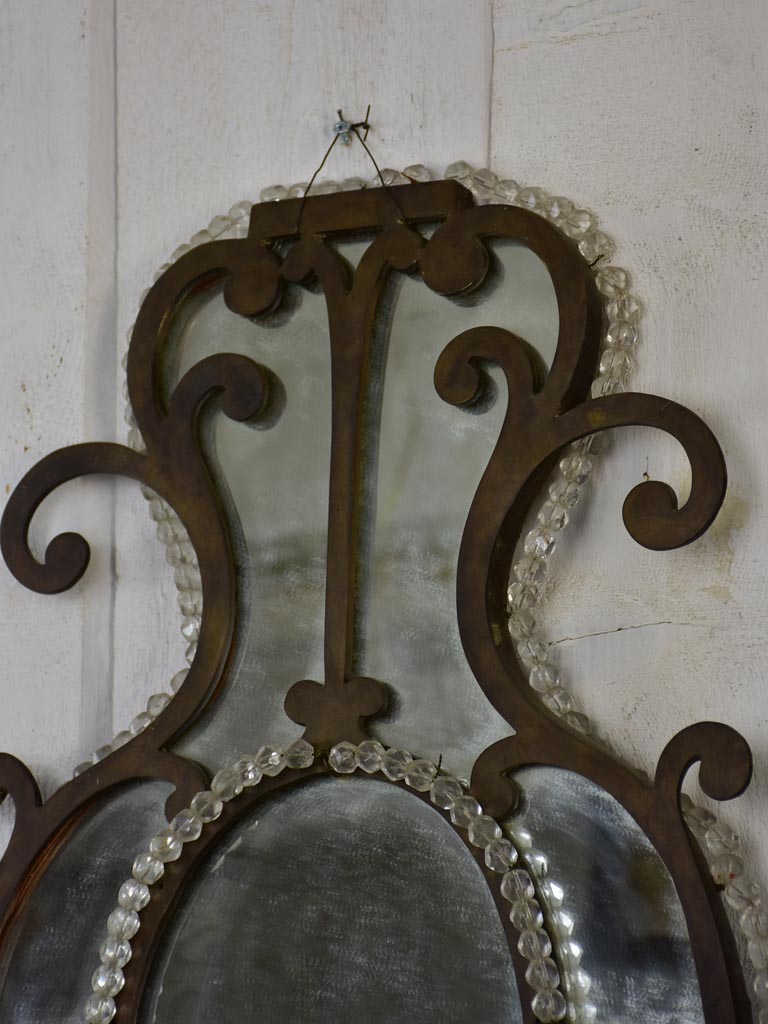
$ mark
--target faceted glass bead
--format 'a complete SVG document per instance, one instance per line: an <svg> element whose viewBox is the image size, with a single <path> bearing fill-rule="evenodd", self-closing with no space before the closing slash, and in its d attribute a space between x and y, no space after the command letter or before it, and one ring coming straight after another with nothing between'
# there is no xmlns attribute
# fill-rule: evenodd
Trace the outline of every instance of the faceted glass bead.
<svg viewBox="0 0 768 1024"><path fill-rule="evenodd" d="M527 554L542 558L548 557L554 549L555 545L555 536L553 532L545 527L539 525L528 532L524 541L524 550Z"/></svg>
<svg viewBox="0 0 768 1024"><path fill-rule="evenodd" d="M302 738L298 738L284 751L284 760L287 767L294 769L300 769L308 767L313 764L315 757L315 752L313 746L307 741Z"/></svg>
<svg viewBox="0 0 768 1024"><path fill-rule="evenodd" d="M266 202L279 201L288 198L288 191L286 187L281 185L272 185L261 190L260 195L260 202Z"/></svg>
<svg viewBox="0 0 768 1024"><path fill-rule="evenodd" d="M483 168L473 171L472 178L473 183L487 189L494 189L498 181L498 175L488 168Z"/></svg>
<svg viewBox="0 0 768 1024"><path fill-rule="evenodd" d="M575 710L571 710L566 713L563 718L567 725L580 734L587 735L590 731L590 722L586 715Z"/></svg>
<svg viewBox="0 0 768 1024"><path fill-rule="evenodd" d="M576 941L570 940L561 946L560 951L560 955L563 967L572 971L578 968L583 952L582 948Z"/></svg>
<svg viewBox="0 0 768 1024"><path fill-rule="evenodd" d="M409 184L408 179L401 173L394 169L384 167L381 171L381 181L388 187L398 185ZM380 183L380 181L377 177L374 182L377 187Z"/></svg>
<svg viewBox="0 0 768 1024"><path fill-rule="evenodd" d="M173 693L177 694L188 674L189 669L185 669L176 673L172 678L170 682L170 687Z"/></svg>
<svg viewBox="0 0 768 1024"><path fill-rule="evenodd" d="M228 215L234 222L249 216L252 207L252 203L248 201L241 201L232 206L228 212Z"/></svg>
<svg viewBox="0 0 768 1024"><path fill-rule="evenodd" d="M724 889L724 898L734 909L743 910L750 906L760 905L761 900L759 886L743 876L738 876Z"/></svg>
<svg viewBox="0 0 768 1024"><path fill-rule="evenodd" d="M110 936L100 945L100 958L103 964L109 966L124 967L130 960L132 953L131 947L129 941Z"/></svg>
<svg viewBox="0 0 768 1024"><path fill-rule="evenodd" d="M552 1024L561 1020L566 1016L567 1005L562 993L557 990L548 990L537 993L534 997L531 1004L534 1014L542 1024Z"/></svg>
<svg viewBox="0 0 768 1024"><path fill-rule="evenodd" d="M721 822L717 822L707 830L704 837L707 848L710 854L715 857L729 854L733 852L738 845L739 839L738 834Z"/></svg>
<svg viewBox="0 0 768 1024"><path fill-rule="evenodd" d="M603 266L595 276L595 281L600 292L605 296L610 299L614 298L628 286L628 276L625 270L621 268L613 266Z"/></svg>
<svg viewBox="0 0 768 1024"><path fill-rule="evenodd" d="M574 453L566 456L559 462L559 468L562 475L566 480L573 481L580 485L585 483L593 471L593 463L589 456L579 453Z"/></svg>
<svg viewBox="0 0 768 1024"><path fill-rule="evenodd" d="M408 786L421 792L425 792L429 790L437 772L436 766L428 760L422 759L418 759L411 762L406 771L405 776L405 781Z"/></svg>
<svg viewBox="0 0 768 1024"><path fill-rule="evenodd" d="M301 183L296 183L290 186L288 190L290 198L302 198L306 192L309 184L309 182L299 182Z"/></svg>
<svg viewBox="0 0 768 1024"><path fill-rule="evenodd" d="M554 961L550 957L531 961L526 970L525 977L529 985L536 990L543 991L555 989L559 986L560 980L559 971Z"/></svg>
<svg viewBox="0 0 768 1024"><path fill-rule="evenodd" d="M573 710L574 704L572 695L568 691L561 687L555 687L542 695L542 702L556 715L561 716L568 712Z"/></svg>
<svg viewBox="0 0 768 1024"><path fill-rule="evenodd" d="M527 187L519 190L517 194L516 201L517 205L532 210L543 209L548 198L543 189L536 187Z"/></svg>
<svg viewBox="0 0 768 1024"><path fill-rule="evenodd" d="M87 770L92 766L93 762L91 761L86 761L76 766L76 767L73 771L73 778L79 777L83 772Z"/></svg>
<svg viewBox="0 0 768 1024"><path fill-rule="evenodd" d="M536 632L537 624L536 619L527 609L516 613L510 617L508 627L511 637L520 638L532 636Z"/></svg>
<svg viewBox="0 0 768 1024"><path fill-rule="evenodd" d="M570 509L574 507L580 499L582 491L581 486L574 481L570 481L560 478L552 483L549 488L549 495L552 500Z"/></svg>
<svg viewBox="0 0 768 1024"><path fill-rule="evenodd" d="M257 765L265 775L274 777L280 773L285 765L283 757L280 751L269 745L263 745L256 754L255 760Z"/></svg>
<svg viewBox="0 0 768 1024"><path fill-rule="evenodd" d="M632 371L634 367L632 357L623 348L606 348L600 359L599 370L602 375L613 380L624 380Z"/></svg>
<svg viewBox="0 0 768 1024"><path fill-rule="evenodd" d="M432 783L430 787L430 799L436 806L449 810L455 800L464 795L464 790L458 781L448 776L439 776Z"/></svg>
<svg viewBox="0 0 768 1024"><path fill-rule="evenodd" d="M590 390L591 396L597 398L621 392L623 387L623 383L621 379L607 376L600 376L594 380Z"/></svg>
<svg viewBox="0 0 768 1024"><path fill-rule="evenodd" d="M445 179L462 179L471 177L473 170L471 166L463 161L458 161L448 165L445 170L444 175Z"/></svg>
<svg viewBox="0 0 768 1024"><path fill-rule="evenodd" d="M535 890L528 872L519 868L507 872L504 876L501 883L501 894L510 902L526 901L534 899Z"/></svg>
<svg viewBox="0 0 768 1024"><path fill-rule="evenodd" d="M748 953L751 963L757 972L768 969L768 939L764 937L758 937L748 941Z"/></svg>
<svg viewBox="0 0 768 1024"><path fill-rule="evenodd" d="M549 198L545 204L545 212L547 217L553 221L557 221L570 214L573 210L573 205L569 200L562 197L553 196Z"/></svg>
<svg viewBox="0 0 768 1024"><path fill-rule="evenodd" d="M148 885L150 885L157 881L163 875L164 871L163 861L155 855L149 852L145 852L138 855L133 862L132 873L135 879Z"/></svg>
<svg viewBox="0 0 768 1024"><path fill-rule="evenodd" d="M541 888L542 895L548 907L556 909L561 907L564 899L564 892L562 886L557 882L552 879L548 879L542 883Z"/></svg>
<svg viewBox="0 0 768 1024"><path fill-rule="evenodd" d="M547 647L545 643L537 638L531 637L518 638L516 645L516 650L519 657L523 664L530 668L536 665L546 661Z"/></svg>
<svg viewBox="0 0 768 1024"><path fill-rule="evenodd" d="M140 911L149 903L150 897L150 892L147 885L132 878L125 881L120 888L118 896L118 902L120 906L130 910Z"/></svg>
<svg viewBox="0 0 768 1024"><path fill-rule="evenodd" d="M597 1017L597 1010L596 1006L590 1003L583 1003L582 1005L575 1008L574 1019L573 1024L594 1024Z"/></svg>
<svg viewBox="0 0 768 1024"><path fill-rule="evenodd" d="M181 839L183 843L196 840L200 836L202 829L202 822L198 816L190 809L185 809L175 816L171 823L171 827Z"/></svg>
<svg viewBox="0 0 768 1024"><path fill-rule="evenodd" d="M215 238L221 235L231 227L231 218L222 215L218 215L212 219L208 226L208 232Z"/></svg>
<svg viewBox="0 0 768 1024"><path fill-rule="evenodd" d="M263 774L261 769L258 766L254 758L243 756L236 761L232 767L233 772L242 784L243 788L250 788L258 784L261 780Z"/></svg>
<svg viewBox="0 0 768 1024"><path fill-rule="evenodd" d="M686 818L691 825L705 831L711 828L716 822L715 816L705 808L697 805L692 804L686 810Z"/></svg>
<svg viewBox="0 0 768 1024"><path fill-rule="evenodd" d="M202 791L195 795L191 802L190 809L203 823L208 823L216 819L221 815L223 808L223 802L210 791Z"/></svg>
<svg viewBox="0 0 768 1024"><path fill-rule="evenodd" d="M537 584L523 582L516 580L509 584L507 595L507 603L508 611L513 612L517 612L528 609L535 604L538 599L539 593L539 588Z"/></svg>
<svg viewBox="0 0 768 1024"><path fill-rule="evenodd" d="M364 179L357 177L351 177L345 179L340 182L339 191L356 191L361 190L367 187L367 183Z"/></svg>
<svg viewBox="0 0 768 1024"><path fill-rule="evenodd" d="M744 867L742 861L738 857L728 854L717 858L710 865L712 874L716 882L721 885L726 885L733 879L743 874Z"/></svg>
<svg viewBox="0 0 768 1024"><path fill-rule="evenodd" d="M619 321L611 323L606 333L605 341L607 346L618 348L631 349L635 347L638 339L638 330L636 326L632 324Z"/></svg>
<svg viewBox="0 0 768 1024"><path fill-rule="evenodd" d="M431 175L428 169L423 164L413 164L404 169L403 174L408 178L416 182L423 182L431 180Z"/></svg>
<svg viewBox="0 0 768 1024"><path fill-rule="evenodd" d="M535 930L543 928L544 920L542 911L538 902L534 899L522 899L514 902L510 912L510 919L517 930L521 932L528 930Z"/></svg>
<svg viewBox="0 0 768 1024"><path fill-rule="evenodd" d="M206 244L212 240L212 237L208 231L203 228L190 238L190 247L194 248L200 245Z"/></svg>
<svg viewBox="0 0 768 1024"><path fill-rule="evenodd" d="M548 868L548 862L546 856L542 851L533 849L526 854L526 863L529 871L534 872L540 879L547 875Z"/></svg>
<svg viewBox="0 0 768 1024"><path fill-rule="evenodd" d="M513 845L505 838L497 838L488 843L485 849L485 862L487 867L495 872L503 874L509 870L517 861L517 852Z"/></svg>
<svg viewBox="0 0 768 1024"><path fill-rule="evenodd" d="M398 781L404 779L408 766L412 760L410 753L404 750L396 748L389 748L383 756L383 771L387 778L393 781Z"/></svg>
<svg viewBox="0 0 768 1024"><path fill-rule="evenodd" d="M484 849L491 841L501 839L501 828L492 817L482 814L473 819L469 826L468 833L471 844Z"/></svg>
<svg viewBox="0 0 768 1024"><path fill-rule="evenodd" d="M522 932L518 941L518 949L521 955L529 960L540 959L550 956L552 949L551 942L548 935L544 930L540 929L527 929Z"/></svg>
<svg viewBox="0 0 768 1024"><path fill-rule="evenodd" d="M594 216L588 211L573 208L564 219L564 226L568 234L572 236L584 235L594 227Z"/></svg>
<svg viewBox="0 0 768 1024"><path fill-rule="evenodd" d="M758 972L755 976L752 983L753 990L760 1001L768 999L768 970L764 970Z"/></svg>
<svg viewBox="0 0 768 1024"><path fill-rule="evenodd" d="M588 974L582 968L578 968L574 971L569 972L568 979L568 988L577 991L581 996L585 996L588 992L591 986L591 980Z"/></svg>
<svg viewBox="0 0 768 1024"><path fill-rule="evenodd" d="M182 620L181 632L185 639L189 641L198 641L201 623L200 617L195 615L190 616L184 616Z"/></svg>
<svg viewBox="0 0 768 1024"><path fill-rule="evenodd" d="M147 711L153 719L156 717L167 707L171 700L171 695L164 693L158 693L150 696L147 703Z"/></svg>
<svg viewBox="0 0 768 1024"><path fill-rule="evenodd" d="M243 781L238 771L232 767L226 767L219 770L214 776L211 783L211 792L222 801L227 802L231 800L242 792L243 788Z"/></svg>
<svg viewBox="0 0 768 1024"><path fill-rule="evenodd" d="M133 736L137 735L145 729L153 721L152 716L145 712L140 712L130 723L129 730Z"/></svg>
<svg viewBox="0 0 768 1024"><path fill-rule="evenodd" d="M531 834L524 826L516 825L509 825L507 830L516 847L521 851L526 851L532 848L533 842Z"/></svg>
<svg viewBox="0 0 768 1024"><path fill-rule="evenodd" d="M612 244L609 238L601 231L595 230L587 233L579 242L579 249L582 255L589 263L593 263L597 259L602 256L609 256L612 251Z"/></svg>
<svg viewBox="0 0 768 1024"><path fill-rule="evenodd" d="M740 914L739 923L743 934L749 939L768 937L768 914L757 907L749 907Z"/></svg>
<svg viewBox="0 0 768 1024"><path fill-rule="evenodd" d="M506 179L497 183L496 192L502 202L511 203L516 199L520 187L517 181L510 179Z"/></svg>
<svg viewBox="0 0 768 1024"><path fill-rule="evenodd" d="M85 1021L89 1024L107 1024L114 1018L116 1011L116 1007L113 998L93 994L88 1000L85 1007Z"/></svg>
<svg viewBox="0 0 768 1024"><path fill-rule="evenodd" d="M541 508L537 515L538 522L543 526L555 532L563 529L568 524L569 518L567 508L558 502L548 500Z"/></svg>
<svg viewBox="0 0 768 1024"><path fill-rule="evenodd" d="M93 992L99 995L109 997L114 996L124 987L124 977L123 972L120 968L107 966L102 964L97 968L92 976L91 983Z"/></svg>
<svg viewBox="0 0 768 1024"><path fill-rule="evenodd" d="M619 320L630 321L634 322L638 319L640 311L640 305L633 295L623 293L607 303L606 310L606 314L609 321Z"/></svg>
<svg viewBox="0 0 768 1024"><path fill-rule="evenodd" d="M117 907L109 916L107 923L107 930L108 936L118 939L130 940L135 935L139 928L140 921L137 912L121 907Z"/></svg>
<svg viewBox="0 0 768 1024"><path fill-rule="evenodd" d="M351 774L357 769L357 751L355 745L347 741L343 741L332 748L329 755L329 764L333 771L342 774Z"/></svg>
<svg viewBox="0 0 768 1024"><path fill-rule="evenodd" d="M572 916L565 910L561 910L552 915L552 922L558 934L562 936L567 937L572 934L574 926L574 921Z"/></svg>
<svg viewBox="0 0 768 1024"><path fill-rule="evenodd" d="M546 572L546 563L542 558L531 555L525 555L514 565L513 570L517 580L526 583L540 583L543 579Z"/></svg>
<svg viewBox="0 0 768 1024"><path fill-rule="evenodd" d="M159 860L165 863L177 860L180 856L182 851L182 841L173 829L169 827L162 830L155 836L151 840L149 846L149 852Z"/></svg>
<svg viewBox="0 0 768 1024"><path fill-rule="evenodd" d="M368 774L374 774L382 769L385 750L382 744L375 740L366 740L358 745L357 752L357 758L359 767Z"/></svg>
<svg viewBox="0 0 768 1024"><path fill-rule="evenodd" d="M110 754L111 754L113 749L111 745L107 744L100 747L95 750L92 756L93 763L98 763Z"/></svg>
<svg viewBox="0 0 768 1024"><path fill-rule="evenodd" d="M558 686L560 681L559 672L552 666L545 663L541 663L532 668L529 675L529 683L534 690L538 692L543 693Z"/></svg>
<svg viewBox="0 0 768 1024"><path fill-rule="evenodd" d="M124 730L116 734L113 739L111 744L113 749L117 749L129 741L132 737L129 731Z"/></svg>
<svg viewBox="0 0 768 1024"><path fill-rule="evenodd" d="M450 809L450 814L452 822L459 827L468 828L474 819L481 814L481 808L478 802L471 795L465 794L456 799L453 803Z"/></svg>

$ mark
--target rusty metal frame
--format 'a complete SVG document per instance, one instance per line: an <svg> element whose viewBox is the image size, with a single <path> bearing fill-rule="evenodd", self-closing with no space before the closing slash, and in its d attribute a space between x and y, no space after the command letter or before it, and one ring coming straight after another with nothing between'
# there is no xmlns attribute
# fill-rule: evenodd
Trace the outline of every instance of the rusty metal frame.
<svg viewBox="0 0 768 1024"><path fill-rule="evenodd" d="M0 969L8 968L19 911L58 850L100 797L133 780L159 777L175 785L166 810L173 815L208 783L204 769L172 751L173 744L219 693L231 667L237 606L235 563L223 508L200 448L199 421L204 405L216 397L226 415L242 422L268 414L270 370L241 355L209 356L186 373L166 402L162 387L162 357L174 315L190 293L223 282L226 305L243 316L260 316L278 306L286 287L318 281L326 295L331 347L332 445L328 526L324 680L298 680L287 693L285 710L322 752L341 740L359 741L367 736L367 721L387 708L386 683L357 675L355 664L355 608L361 517L363 410L379 299L391 271L417 272L437 294L456 295L479 287L490 267L486 238L518 239L540 257L549 270L557 297L560 325L556 355L540 390L526 343L502 327L475 328L447 342L435 369L435 388L444 401L462 407L480 399L488 382L483 365L495 362L504 372L510 396L500 436L469 510L458 558L457 615L465 655L480 687L516 733L484 750L475 763L470 786L487 813L500 818L513 809L517 795L509 773L528 764L548 764L579 773L602 787L623 805L651 840L672 875L687 922L707 1024L744 1024L752 1019L745 986L715 885L681 816L680 787L690 765L700 761L700 786L715 800L731 799L747 788L752 758L744 738L725 725L700 722L670 739L649 782L551 714L530 692L506 628L506 588L513 556L527 512L565 445L589 434L631 424L661 428L681 441L692 468L691 494L681 509L667 484L647 480L633 489L624 502L623 519L632 537L648 548L666 551L694 540L711 524L724 498L727 471L715 437L697 416L674 402L639 393L590 398L602 327L602 307L589 269L574 243L541 217L512 206L475 206L471 194L456 182L445 181L324 196L253 206L248 238L213 242L187 252L158 279L144 301L133 333L128 360L128 392L147 453L108 443L81 444L54 452L32 468L13 492L0 524L0 547L18 581L40 593L56 594L76 584L88 566L89 548L83 537L68 532L52 539L40 564L30 552L27 533L35 509L60 483L100 472L132 477L158 493L179 514L197 554L205 599L197 655L178 695L146 730L44 801L28 768L9 754L0 755L0 787L15 800L16 824L0 870ZM136 953L143 965L121 995L118 1022L136 1021L151 952L207 845L169 870L163 895L145 912ZM333 236L362 231L376 232L354 273L329 243ZM441 224L428 240L419 233L420 223ZM292 782L288 774L270 782L269 793ZM226 813L213 838L228 826ZM238 816L253 802L243 799Z"/></svg>

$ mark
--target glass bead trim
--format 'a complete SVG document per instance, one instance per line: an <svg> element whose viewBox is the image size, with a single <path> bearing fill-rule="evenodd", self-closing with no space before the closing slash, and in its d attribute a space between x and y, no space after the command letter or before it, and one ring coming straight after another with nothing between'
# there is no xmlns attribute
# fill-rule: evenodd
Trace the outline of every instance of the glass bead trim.
<svg viewBox="0 0 768 1024"><path fill-rule="evenodd" d="M572 1021L595 1019L584 999L591 980L580 965L581 949L571 937L574 921L562 907L562 888L547 876L547 861L524 828L503 827L488 816L460 781L440 772L435 764L397 748L386 749L374 739L356 745L346 741L333 746L326 760L331 771L345 776L360 770L429 795L431 803L448 815L456 832L466 833L469 845L484 851L483 859L509 908L510 921L519 934L517 950L528 963L525 978L532 993L530 1005L537 1020L544 1024L568 1019ZM92 977L92 993L85 1003L83 1019L89 1024L106 1024L114 1018L131 955L130 941L140 929L140 913L151 901L152 886L163 877L165 863L182 857L186 845L199 839L206 825L220 817L224 805L261 781L290 767L299 771L313 766L317 756L311 745L301 738L282 751L270 745L262 746L255 756L243 756L216 772L209 790L200 793L133 859L132 876L119 888L118 905L108 916L106 937L100 948L100 963Z"/></svg>

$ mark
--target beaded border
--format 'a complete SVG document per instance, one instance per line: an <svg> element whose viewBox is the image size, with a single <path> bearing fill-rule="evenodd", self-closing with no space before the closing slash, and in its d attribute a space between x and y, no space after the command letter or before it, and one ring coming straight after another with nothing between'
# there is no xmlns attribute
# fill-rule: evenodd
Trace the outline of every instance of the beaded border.
<svg viewBox="0 0 768 1024"><path fill-rule="evenodd" d="M471 845L484 852L484 863L498 881L501 897L510 904L509 918L519 934L517 950L528 963L524 978L533 992L530 1006L537 1020L544 1024L562 1021L567 1015L572 1022L594 1020L594 1012L583 1001L591 981L580 965L581 947L571 939L574 919L563 908L563 888L549 877L546 856L535 848L528 829L506 825L506 836L497 821L483 813L480 805L459 780L440 772L435 764L399 748L386 749L377 740L367 740L358 745L343 741L333 747L327 757L328 768L337 775L350 775L359 769L369 775L379 775L391 782L403 782L410 788L429 795L431 803L448 814L455 831L466 833ZM165 864L180 859L185 845L199 839L205 826L219 818L225 804L259 783L266 776L275 776L285 769L310 769L318 755L309 742L299 738L283 751L267 743L253 756L241 757L215 774L210 789L197 794L189 805L134 858L131 877L119 887L117 906L108 916L106 937L100 948L100 963L91 978L92 993L83 1008L86 1024L108 1024L117 1012L116 1000L125 983L124 969L132 958L130 941L140 929L140 912L151 902L151 886L163 877ZM573 1016L577 1003L581 1014Z"/></svg>
<svg viewBox="0 0 768 1024"><path fill-rule="evenodd" d="M594 468L599 439L594 435L572 443L549 484L549 496L537 513L537 525L523 539L523 556L514 563L508 596L509 628L520 658L529 671L529 683L546 706L578 732L597 738L594 726L566 687L546 641L539 634L532 611L541 601L546 580L547 559L554 549L556 534L566 527ZM592 393L596 396L622 391L634 368L634 352L639 339L640 304L629 290L629 275L621 268L601 264L614 251L612 240L598 228L595 214L540 188L500 179L494 172L459 161L448 165L443 177L456 179L471 190L478 203L497 202L524 207L542 215L578 243L579 251L595 270L596 283L603 297L608 323ZM763 910L760 887L745 876L739 836L707 809L696 805L684 793L682 801L685 820L702 849L731 916L746 945L747 965L751 965L753 1001L762 1024L768 1024L768 911ZM196 557L182 523L169 506L147 488L142 487L159 539L166 547L166 559L173 568L182 617L181 632L188 644L185 657L189 665L194 658L202 611L202 593ZM177 249L155 274L153 281L189 249L217 238L246 237L252 203L242 200ZM155 693L129 726L75 769L76 776L142 731L173 697L187 676L186 668L171 678L170 693ZM401 172L385 168L381 177L387 186L432 180L425 165L413 164ZM356 178L321 182L313 186L313 195L380 186L381 180ZM288 186L274 185L260 191L260 202L303 197L307 182ZM129 446L142 451L144 445L131 411L126 382L122 384ZM126 336L130 344L132 325Z"/></svg>

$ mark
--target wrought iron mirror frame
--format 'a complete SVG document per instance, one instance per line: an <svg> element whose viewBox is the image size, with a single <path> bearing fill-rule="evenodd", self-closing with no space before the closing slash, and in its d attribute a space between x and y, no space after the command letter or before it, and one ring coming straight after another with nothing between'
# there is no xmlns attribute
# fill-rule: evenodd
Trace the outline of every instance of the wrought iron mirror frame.
<svg viewBox="0 0 768 1024"><path fill-rule="evenodd" d="M134 328L128 360L129 395L146 453L114 444L81 444L52 453L27 474L8 501L0 530L3 555L18 580L38 593L58 593L74 585L86 570L89 554L86 540L71 532L52 539L41 565L29 550L27 531L38 504L58 485L82 475L111 473L134 478L157 493L181 517L197 555L205 600L196 658L176 697L142 733L43 802L33 775L13 756L0 754L0 784L15 799L16 823L0 872L3 961L8 959L18 912L58 849L101 794L134 779L161 778L176 786L167 804L169 819L209 783L204 769L169 749L221 690L231 664L237 603L235 564L223 508L204 458L198 429L203 406L215 396L226 415L241 422L270 414L270 369L233 353L210 356L187 371L166 404L161 391L161 352L175 312L192 291L223 281L225 302L236 313L253 318L279 306L285 287L317 280L325 293L331 341L332 425L325 630L325 678L297 681L286 696L285 709L317 751L325 753L341 741L361 742L368 737L367 722L387 708L386 682L358 675L354 655L356 574L361 524L359 502L365 385L378 301L391 271L418 272L431 290L446 296L477 289L489 270L488 238L511 238L528 246L546 265L556 291L560 328L554 363L540 389L526 342L500 327L476 328L449 341L435 367L435 388L446 403L467 407L483 396L485 363L498 364L507 379L508 403L501 434L471 505L458 558L457 615L465 655L479 686L516 733L484 750L474 764L470 789L488 814L500 819L513 808L517 795L508 774L523 766L547 764L577 773L601 786L627 810L654 845L674 880L688 926L707 1024L728 1024L751 1019L745 988L717 891L679 808L685 772L698 760L703 791L716 800L730 799L743 791L751 776L751 753L742 737L724 724L698 723L675 735L661 755L653 782L641 777L540 705L528 687L506 627L506 592L511 563L528 511L561 451L574 440L619 426L642 425L664 429L682 443L692 468L691 495L681 509L667 484L646 480L631 491L624 504L624 523L639 544L662 551L691 542L711 524L723 500L727 478L722 453L708 427L692 413L669 400L634 393L589 397L603 326L602 306L589 267L574 243L536 213L509 206L475 206L472 195L456 181L440 181L260 204L252 208L248 237L200 245L174 262L149 291ZM204 850L267 795L330 770L322 759L305 769L289 769L225 807L191 857L167 865L162 887L145 910L117 1020L135 1020L154 948ZM327 242L335 236L362 231L377 232L354 273ZM419 233L419 224L441 224L428 240ZM525 967L509 942L519 977Z"/></svg>

